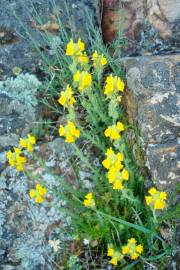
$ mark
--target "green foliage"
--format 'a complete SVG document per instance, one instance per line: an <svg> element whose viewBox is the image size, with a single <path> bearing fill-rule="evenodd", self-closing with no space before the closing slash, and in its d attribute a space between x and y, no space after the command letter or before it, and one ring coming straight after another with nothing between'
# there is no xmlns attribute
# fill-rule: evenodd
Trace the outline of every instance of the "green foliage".
<svg viewBox="0 0 180 270"><path fill-rule="evenodd" d="M98 72L91 67L90 70L93 77L92 87L83 93L79 92L74 93L77 101L74 110L71 108L67 108L67 119L74 121L81 133L80 142L73 144L75 158L72 162L76 172L77 178L73 184L68 184L65 178L62 186L64 191L58 194L59 198L67 200L67 207L63 210L71 216L73 232L80 240L89 239L90 243L96 240L100 249L106 250L108 244L113 244L119 251L129 238L133 237L144 247L144 251L141 257L134 262L127 262L123 259L119 264L126 269L141 269L145 262L157 261L170 254L170 246L161 237L158 231L162 222L161 217L154 215L149 207L145 205L145 190L143 178L132 154L132 148L128 145L127 134L131 127L126 123L126 130L118 141L113 143L104 136L105 129L117 121L122 121L124 117L123 109L117 101L117 96L112 96L109 100L103 93L103 86L104 76L98 76ZM102 166L101 163L105 156L105 150L111 146L117 151L125 154L124 165L128 171L130 176L124 189L120 191L114 190L107 180L107 173ZM86 168L91 174L92 189L87 189L84 183L84 180L80 178L80 171L82 166ZM96 208L86 208L83 204L83 200L88 192L92 192L95 199ZM100 53L105 53L111 64L112 60L103 44L98 44L97 48L104 48ZM73 74L69 71L68 78L65 83L72 84ZM98 156L99 164L93 166L94 160ZM88 145L88 153L84 154L85 145ZM79 115L79 107L82 113L81 118ZM119 75L119 69L117 69L115 75ZM70 70L66 65L64 69ZM93 51L89 52L89 57Z"/></svg>
<svg viewBox="0 0 180 270"><path fill-rule="evenodd" d="M128 239L133 237L144 247L144 251L138 259L132 263L129 258L121 260L117 269L141 269L147 263L155 262L164 265L164 258L170 254L171 250L169 245L160 235L159 230L164 218L168 220L172 218L171 210L164 212L162 216L154 214L150 208L145 203L145 190L143 177L140 173L140 169L134 160L132 146L128 144L127 133L132 129L137 129L132 127L125 121L126 130L118 141L113 143L104 136L105 129L118 121L124 121L125 117L123 108L117 100L117 96L112 96L109 100L103 93L105 75L112 71L114 75L123 77L124 74L119 66L119 59L112 57L109 53L109 48L103 44L101 34L91 24L89 32L89 45L87 49L87 54L91 62L91 54L97 49L99 54L103 54L107 58L108 66L103 73L95 69L91 65L88 69L91 73L93 77L93 82L91 87L87 92L83 93L75 91L76 104L74 108L61 109L59 105L52 106L48 102L49 99L58 98L61 90L65 88L67 84L72 84L73 77L72 70L71 59L65 56L66 45L69 40L69 35L66 31L60 20L60 40L54 40L51 35L45 33L48 42L53 51L53 57L49 57L41 51L34 40L33 41L43 60L43 71L47 76L42 88L44 100L41 100L54 110L56 114L66 115L67 119L74 121L81 133L79 142L72 144L74 151L74 155L72 158L72 164L76 178L73 184L68 182L66 178L60 177L59 182L61 182L61 191L54 189L54 195L67 202L64 212L71 217L72 221L71 226L73 233L82 243L84 238L90 240L90 249L93 242L97 240L99 253L103 253L102 260L106 257L107 244L111 244L119 250L126 244ZM105 156L106 149L112 146L115 151L123 153L125 157L124 164L129 173L129 179L122 190L114 190L108 181L107 177L107 173L101 164ZM84 206L83 202L86 194L92 191L96 206L97 207L93 208ZM90 174L90 180L93 188L87 188L84 181L81 177L81 170L83 166ZM67 267L74 269L85 269L80 266L76 256L71 256L67 263ZM117 44L122 45L122 40L117 39L112 45L115 49ZM77 66L73 66L74 74L76 69L83 70L78 62ZM44 126L37 131L38 136L42 136ZM57 45L57 41L61 43L60 51ZM98 159L98 164L95 163L95 159ZM117 56L116 50L113 57ZM98 269L95 266L91 269Z"/></svg>

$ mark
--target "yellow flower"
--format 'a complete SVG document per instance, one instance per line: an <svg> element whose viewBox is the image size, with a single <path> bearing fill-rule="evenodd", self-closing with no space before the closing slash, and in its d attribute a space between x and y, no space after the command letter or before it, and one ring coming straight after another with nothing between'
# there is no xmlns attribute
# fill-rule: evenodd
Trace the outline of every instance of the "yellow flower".
<svg viewBox="0 0 180 270"><path fill-rule="evenodd" d="M60 99L59 97L58 101L61 105L65 107L70 107L68 106L72 107L74 105L75 101L74 96L73 98L73 94L72 87L71 88L68 84L65 91L61 91L60 95Z"/></svg>
<svg viewBox="0 0 180 270"><path fill-rule="evenodd" d="M123 255L118 251L116 251L112 245L108 245L107 256L112 257L112 260L111 258L110 263L116 266L117 266L119 260L120 261L123 257Z"/></svg>
<svg viewBox="0 0 180 270"><path fill-rule="evenodd" d="M149 189L148 192L151 195L145 196L146 204L149 205L156 210L160 210L164 209L166 205L167 193L165 192L161 192L157 190L157 189L153 187L154 188Z"/></svg>
<svg viewBox="0 0 180 270"><path fill-rule="evenodd" d="M140 245L136 245L136 241L137 242L134 238L132 238L128 240L128 244L122 247L122 254L125 255L129 255L131 258L132 259L134 260L138 258L143 251L143 246L139 244Z"/></svg>
<svg viewBox="0 0 180 270"><path fill-rule="evenodd" d="M112 245L108 245L107 256L108 256L112 257L115 251Z"/></svg>
<svg viewBox="0 0 180 270"><path fill-rule="evenodd" d="M107 60L104 56L102 53L102 55L98 55L97 51L95 51L92 56L93 64L94 67L97 68L101 68L105 65L107 64Z"/></svg>
<svg viewBox="0 0 180 270"><path fill-rule="evenodd" d="M29 192L29 194L30 198L34 198L35 202L39 204L43 202L44 200L44 198L47 192L46 188L40 185L41 184L36 184L36 188L35 189L31 189Z"/></svg>
<svg viewBox="0 0 180 270"><path fill-rule="evenodd" d="M36 185L36 191L37 189L38 193L40 196L44 196L45 195L47 191L46 192L46 188L43 187L39 184Z"/></svg>
<svg viewBox="0 0 180 270"><path fill-rule="evenodd" d="M117 266L118 260L118 258L117 257L113 257L110 261L110 263L116 266Z"/></svg>
<svg viewBox="0 0 180 270"><path fill-rule="evenodd" d="M113 148L109 148L108 150L107 148L106 154L105 152L106 157L107 158L102 161L102 165L107 169L110 169L111 167L115 167L120 170L121 168L122 170L123 166L121 162L123 161L124 157L125 156L121 153L119 153L115 154L113 150L111 149Z"/></svg>
<svg viewBox="0 0 180 270"><path fill-rule="evenodd" d="M29 153L31 153L33 150L33 145L37 144L36 143L36 139L33 135L29 134L28 133L28 137L24 139L20 138L19 144L22 148L26 148Z"/></svg>
<svg viewBox="0 0 180 270"><path fill-rule="evenodd" d="M143 251L143 246L141 245L137 245L136 247L136 251L141 254Z"/></svg>
<svg viewBox="0 0 180 270"><path fill-rule="evenodd" d="M81 40L79 37L77 44L76 42L75 44L71 38L70 41L67 45L66 50L66 55L69 56L77 56L81 55L81 52L84 51L85 47L85 45Z"/></svg>
<svg viewBox="0 0 180 270"><path fill-rule="evenodd" d="M122 248L122 252L123 254L127 254L129 251L129 246L123 246Z"/></svg>
<svg viewBox="0 0 180 270"><path fill-rule="evenodd" d="M129 181L129 172L125 169L120 173L122 174L122 178L127 181L128 179Z"/></svg>
<svg viewBox="0 0 180 270"><path fill-rule="evenodd" d="M83 72L78 71L74 74L73 79L74 83L78 86L78 90L81 92L82 92L87 89L91 87L92 83L92 78L91 74L86 71L81 71Z"/></svg>
<svg viewBox="0 0 180 270"><path fill-rule="evenodd" d="M35 202L39 204L43 202L44 200L44 198L40 196L36 196L35 198Z"/></svg>
<svg viewBox="0 0 180 270"><path fill-rule="evenodd" d="M9 150L6 154L8 161L10 166L15 167L19 171L23 171L23 166L27 161L26 157L21 156L22 152L20 148L14 147L14 152L13 152Z"/></svg>
<svg viewBox="0 0 180 270"><path fill-rule="evenodd" d="M122 131L124 131L124 125L120 122L118 121L116 125L109 126L105 131L104 133L106 137L108 137L112 140L119 140L121 136L120 133Z"/></svg>
<svg viewBox="0 0 180 270"><path fill-rule="evenodd" d="M83 203L85 207L89 207L94 208L95 206L95 201L93 197L93 194L92 193L88 193L85 197L85 198L83 202Z"/></svg>
<svg viewBox="0 0 180 270"><path fill-rule="evenodd" d="M114 183L113 188L115 190L122 190L123 188L122 182L120 180L116 180Z"/></svg>
<svg viewBox="0 0 180 270"><path fill-rule="evenodd" d="M118 190L122 190L124 188L123 183L124 179L126 182L129 178L129 174L127 170L125 169L122 170L124 171L121 171L115 167L111 167L108 172L107 175L109 182L113 184L113 189Z"/></svg>
<svg viewBox="0 0 180 270"><path fill-rule="evenodd" d="M104 94L109 97L110 97L114 94L118 93L119 92L123 92L124 90L124 83L121 79L120 77L114 76L113 78L112 74L106 78L106 82L104 90Z"/></svg>
<svg viewBox="0 0 180 270"><path fill-rule="evenodd" d="M82 53L78 58L78 62L82 65L84 65L88 64L88 60L89 61L87 54L86 56L86 51L83 55Z"/></svg>
<svg viewBox="0 0 180 270"><path fill-rule="evenodd" d="M73 143L78 137L79 139L80 133L80 131L76 128L74 123L73 122L68 120L67 125L65 127L61 125L60 124L59 131L59 136L63 136L67 139L65 141L69 143Z"/></svg>

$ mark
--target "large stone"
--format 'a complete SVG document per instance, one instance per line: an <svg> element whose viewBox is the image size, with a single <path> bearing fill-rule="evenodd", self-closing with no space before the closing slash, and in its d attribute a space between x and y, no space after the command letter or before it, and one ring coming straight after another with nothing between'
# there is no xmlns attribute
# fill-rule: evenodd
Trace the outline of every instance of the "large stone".
<svg viewBox="0 0 180 270"><path fill-rule="evenodd" d="M146 156L146 165L148 166L152 179L158 188L167 190L168 191L173 191L179 179L180 166L179 162L180 152L179 140L180 120L179 104L180 88L180 73L178 72L180 67L180 55L172 55L170 56L164 56L154 57L146 56L134 58L124 58L121 62L126 70L127 85L128 89L125 96L125 102L127 114L130 122L133 123L137 123L141 134Z"/></svg>
<svg viewBox="0 0 180 270"><path fill-rule="evenodd" d="M149 1L139 0L135 1L131 0L120 1L116 0L103 0L105 6L103 14L103 30L104 40L111 43L114 39L118 31L123 32L123 38L128 39L128 45L126 49L122 48L124 55L130 55L130 56L146 54L169 54L169 52L173 51L173 53L179 51L179 47L180 33L179 29L180 21L180 2L177 0L147 0ZM121 10L117 10L119 6Z"/></svg>
<svg viewBox="0 0 180 270"><path fill-rule="evenodd" d="M39 73L39 68L41 65L41 58L38 49L42 52L45 51L46 57L51 51L52 47L60 47L62 43L62 32L56 31L55 35L49 33L51 42L47 41L46 33L40 31L34 27L35 23L39 25L39 21L45 24L51 20L53 15L62 19L64 27L68 31L72 31L77 36L81 37L87 41L88 38L90 25L96 26L100 17L99 12L98 0L82 0L84 1L65 0L67 1L59 0L50 1L52 0L15 0L9 1L5 0L1 0L0 7L0 80L13 75L12 69L18 66L24 71L32 73ZM69 22L71 19L71 25Z"/></svg>

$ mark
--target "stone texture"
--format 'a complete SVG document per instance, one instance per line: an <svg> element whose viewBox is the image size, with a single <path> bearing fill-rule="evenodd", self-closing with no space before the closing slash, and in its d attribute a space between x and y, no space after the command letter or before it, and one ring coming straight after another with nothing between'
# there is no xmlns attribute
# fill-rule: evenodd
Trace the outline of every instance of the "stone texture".
<svg viewBox="0 0 180 270"><path fill-rule="evenodd" d="M89 32L89 24L98 25L99 11L98 0L92 1L86 0L80 1L69 0L65 1L59 0L54 1L46 0L38 0L26 1L22 0L14 1L2 0L0 7L0 94L0 146L2 147L15 144L17 140L17 134L26 135L34 126L33 122L38 121L41 117L40 107L38 103L37 90L41 84L31 73L36 73L41 78L41 74L39 69L41 65L41 59L40 55L37 51L38 47L41 51L45 51L46 57L53 57L55 50L60 47L62 43L61 32L55 34L49 33L51 41L49 44L45 33L32 27L32 20L36 21L41 20L43 25L51 19L52 13L57 18L60 16L64 26L68 32L71 30L75 35L87 41ZM22 73L15 77L13 71L14 66L19 68ZM71 20L73 29L70 29L69 21Z"/></svg>
<svg viewBox="0 0 180 270"><path fill-rule="evenodd" d="M18 135L25 136L34 126L34 122L40 118L40 111L38 107L37 90L41 84L34 75L25 74L21 74L15 78L16 79L11 78L5 81L0 81L0 147L4 147L17 144Z"/></svg>
<svg viewBox="0 0 180 270"><path fill-rule="evenodd" d="M123 38L128 39L128 45L126 49L122 47L123 55L130 56L146 54L168 54L171 52L179 52L180 44L179 45L180 35L179 27L180 23L180 2L177 0L139 0L135 1L131 0L124 1L112 0L103 0L105 6L103 16L103 30L104 40L107 42L112 42L120 29L123 33ZM118 11L118 7L120 7L120 11Z"/></svg>
<svg viewBox="0 0 180 270"><path fill-rule="evenodd" d="M146 162L153 180L157 187L169 191L173 191L176 184L179 180L180 164L179 165L180 150L179 139L180 121L179 102L180 92L179 79L180 79L178 71L180 66L180 55L171 55L169 56L162 56L152 57L146 56L134 58L124 58L121 62L126 70L127 85L128 89L125 96L125 102L127 114L130 122L137 123L140 130L141 136L145 150Z"/></svg>
<svg viewBox="0 0 180 270"><path fill-rule="evenodd" d="M36 150L46 163L47 169L40 166L39 162L32 159L26 167L34 179L29 178L18 172L14 169L6 166L1 172L0 179L0 269L5 270L9 269L28 270L37 270L35 269L47 270L54 269L52 264L53 252L48 243L48 239L59 239L63 242L63 246L70 238L66 229L71 219L59 210L65 205L65 202L50 192L53 190L62 190L60 175L66 177L70 167L70 163L68 157L72 151L66 143L61 139L55 139L55 140L36 146ZM37 179L46 186L48 191L47 200L40 205L35 204L29 197L28 193L30 188L34 188L35 184L37 183ZM5 152L1 152L0 157L0 166L6 162ZM55 172L53 177L51 171ZM56 178L59 174L58 182ZM40 180L38 175L41 175ZM64 235L64 229L66 232Z"/></svg>
<svg viewBox="0 0 180 270"><path fill-rule="evenodd" d="M61 262L63 261L61 251L63 252L65 246L68 248L72 239L69 233L71 222L71 218L65 212L63 208L67 205L62 195L64 188L62 184L63 178L67 182L75 184L76 175L71 162L73 157L74 149L72 145L65 143L64 139L49 137L49 141L44 139L43 143L36 144L35 151L36 158L30 157L26 166L26 170L31 177L27 177L22 173L18 173L14 168L7 166L6 151L0 152L0 270L6 270L10 269L17 270L53 270L54 266L52 262L56 257ZM35 187L36 183L41 183L47 190L46 200L40 205L35 204L28 194L30 189ZM90 176L85 165L80 162L78 167L80 168L79 175L88 191L92 189L92 184L89 180ZM48 242L51 239L60 239L60 250L58 254L54 253ZM44 165L39 161L41 158L44 163ZM39 158L37 161L37 155Z"/></svg>
<svg viewBox="0 0 180 270"><path fill-rule="evenodd" d="M1 0L0 9L0 80L4 79L8 76L13 76L12 69L17 66L26 72L37 73L40 77L39 69L41 65L41 59L40 54L36 51L39 49L46 52L46 56L50 53L49 48L52 44L48 44L45 33L38 31L34 28L32 28L32 20L35 20L38 24L38 19L44 24L50 21L51 16L53 13L56 17L60 16L67 31L71 30L76 35L81 37L86 40L87 39L90 22L94 25L98 25L99 15L99 11L98 0L82 0L84 1L76 0L53 0L55 1L47 0ZM56 36L60 38L59 47L61 43L61 33L57 33ZM69 18L72 22L72 26L69 25ZM49 38L53 39L53 35L49 33L51 37Z"/></svg>
<svg viewBox="0 0 180 270"><path fill-rule="evenodd" d="M33 121L37 120L36 119L37 108L31 107L28 108L28 110L26 105L21 103L17 100L14 100L6 95L1 94L0 97L0 108L1 106L0 113L0 147L4 147L16 144L18 140L18 134L26 135L30 131L33 126Z"/></svg>

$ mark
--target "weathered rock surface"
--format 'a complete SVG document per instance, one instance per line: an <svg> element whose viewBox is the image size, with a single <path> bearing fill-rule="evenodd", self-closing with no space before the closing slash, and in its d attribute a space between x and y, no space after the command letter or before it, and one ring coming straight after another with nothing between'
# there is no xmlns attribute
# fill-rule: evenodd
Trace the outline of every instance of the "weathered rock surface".
<svg viewBox="0 0 180 270"><path fill-rule="evenodd" d="M38 103L37 94L38 89L41 84L34 75L26 74L21 74L14 79L12 78L8 79L5 81L0 81L0 148L16 144L18 139L18 135L23 136L28 135L26 134L34 127L34 122L38 120L40 116L40 111L38 107Z"/></svg>
<svg viewBox="0 0 180 270"><path fill-rule="evenodd" d="M61 176L70 177L70 163L68 157L71 153L71 149L63 140L59 138L55 140L36 147L36 149L45 162L48 169L47 170L38 163L32 160L26 167L31 175L39 180L37 180L26 177L22 174L18 173L14 168L7 167L1 172L0 179L0 269L5 270L9 269L28 270L44 269L48 270L55 269L52 263L53 255L53 251L48 243L48 239L60 239L64 243L70 239L66 228L70 222L70 218L59 210L67 203L51 193L53 189L57 191L62 190L61 183ZM28 193L30 188L34 188L37 181L45 186L48 192L46 201L39 205L35 204L29 197ZM5 152L0 153L0 166L6 162ZM53 171L54 176L50 173ZM64 235L64 229L66 233Z"/></svg>
<svg viewBox="0 0 180 270"><path fill-rule="evenodd" d="M14 168L8 166L6 161L6 152L0 152L0 244L0 270L6 270L10 269L17 270L51 270L55 269L53 261L55 257L59 256L61 262L63 261L61 253L69 244L72 239L69 233L71 218L63 210L66 205L66 201L61 196L64 188L62 184L64 178L66 182L75 183L76 176L71 161L74 153L74 149L72 145L65 143L64 139L49 137L49 141L47 140L42 143L36 145L35 150L36 158L30 157L28 162L25 167L28 172L29 178L22 173L18 173ZM47 193L45 201L41 204L36 204L29 196L29 190L34 187L38 183L46 187ZM87 190L92 190L92 184L89 180L90 175L81 161L79 174ZM60 249L57 255L49 244L49 239L60 240ZM44 166L38 161L43 160Z"/></svg>
<svg viewBox="0 0 180 270"><path fill-rule="evenodd" d="M180 41L180 2L177 0L147 0L149 1L139 0L134 1L132 0L123 1L113 0L103 0L105 6L103 18L103 30L104 40L107 42L112 42L117 32L122 28L121 30L128 41L128 45L127 49L122 48L123 50L123 54L130 56L148 54L168 54L171 52L179 52L180 46L179 39ZM117 10L120 6L120 12Z"/></svg>
<svg viewBox="0 0 180 270"><path fill-rule="evenodd" d="M148 167L153 180L157 187L169 191L173 191L177 182L179 181L180 166L179 162L180 152L179 138L180 122L180 113L179 109L180 95L180 55L172 55L168 56L160 56L152 57L146 56L134 58L123 58L122 63L126 70L127 85L128 89L125 96L125 101L127 113L130 122L137 123L141 134L146 156L146 164Z"/></svg>
<svg viewBox="0 0 180 270"><path fill-rule="evenodd" d="M60 16L67 31L71 30L76 35L81 37L87 41L87 38L89 26L91 20L93 25L97 25L99 18L99 11L98 0L82 0L84 1L76 0L53 0L55 1L47 0L17 0L10 1L6 0L1 0L0 9L0 80L4 79L8 76L12 76L12 69L18 66L24 71L32 73L36 73L41 65L40 55L37 51L38 47L41 51L45 50L48 55L48 48L52 45L47 43L46 34L32 27L32 20L36 21L39 25L38 19L44 24L50 21L52 13L56 17ZM61 33L57 32L55 37L60 38L57 45L61 46ZM73 22L70 28L69 19ZM50 39L54 40L53 35ZM52 43L57 43L57 40Z"/></svg>

